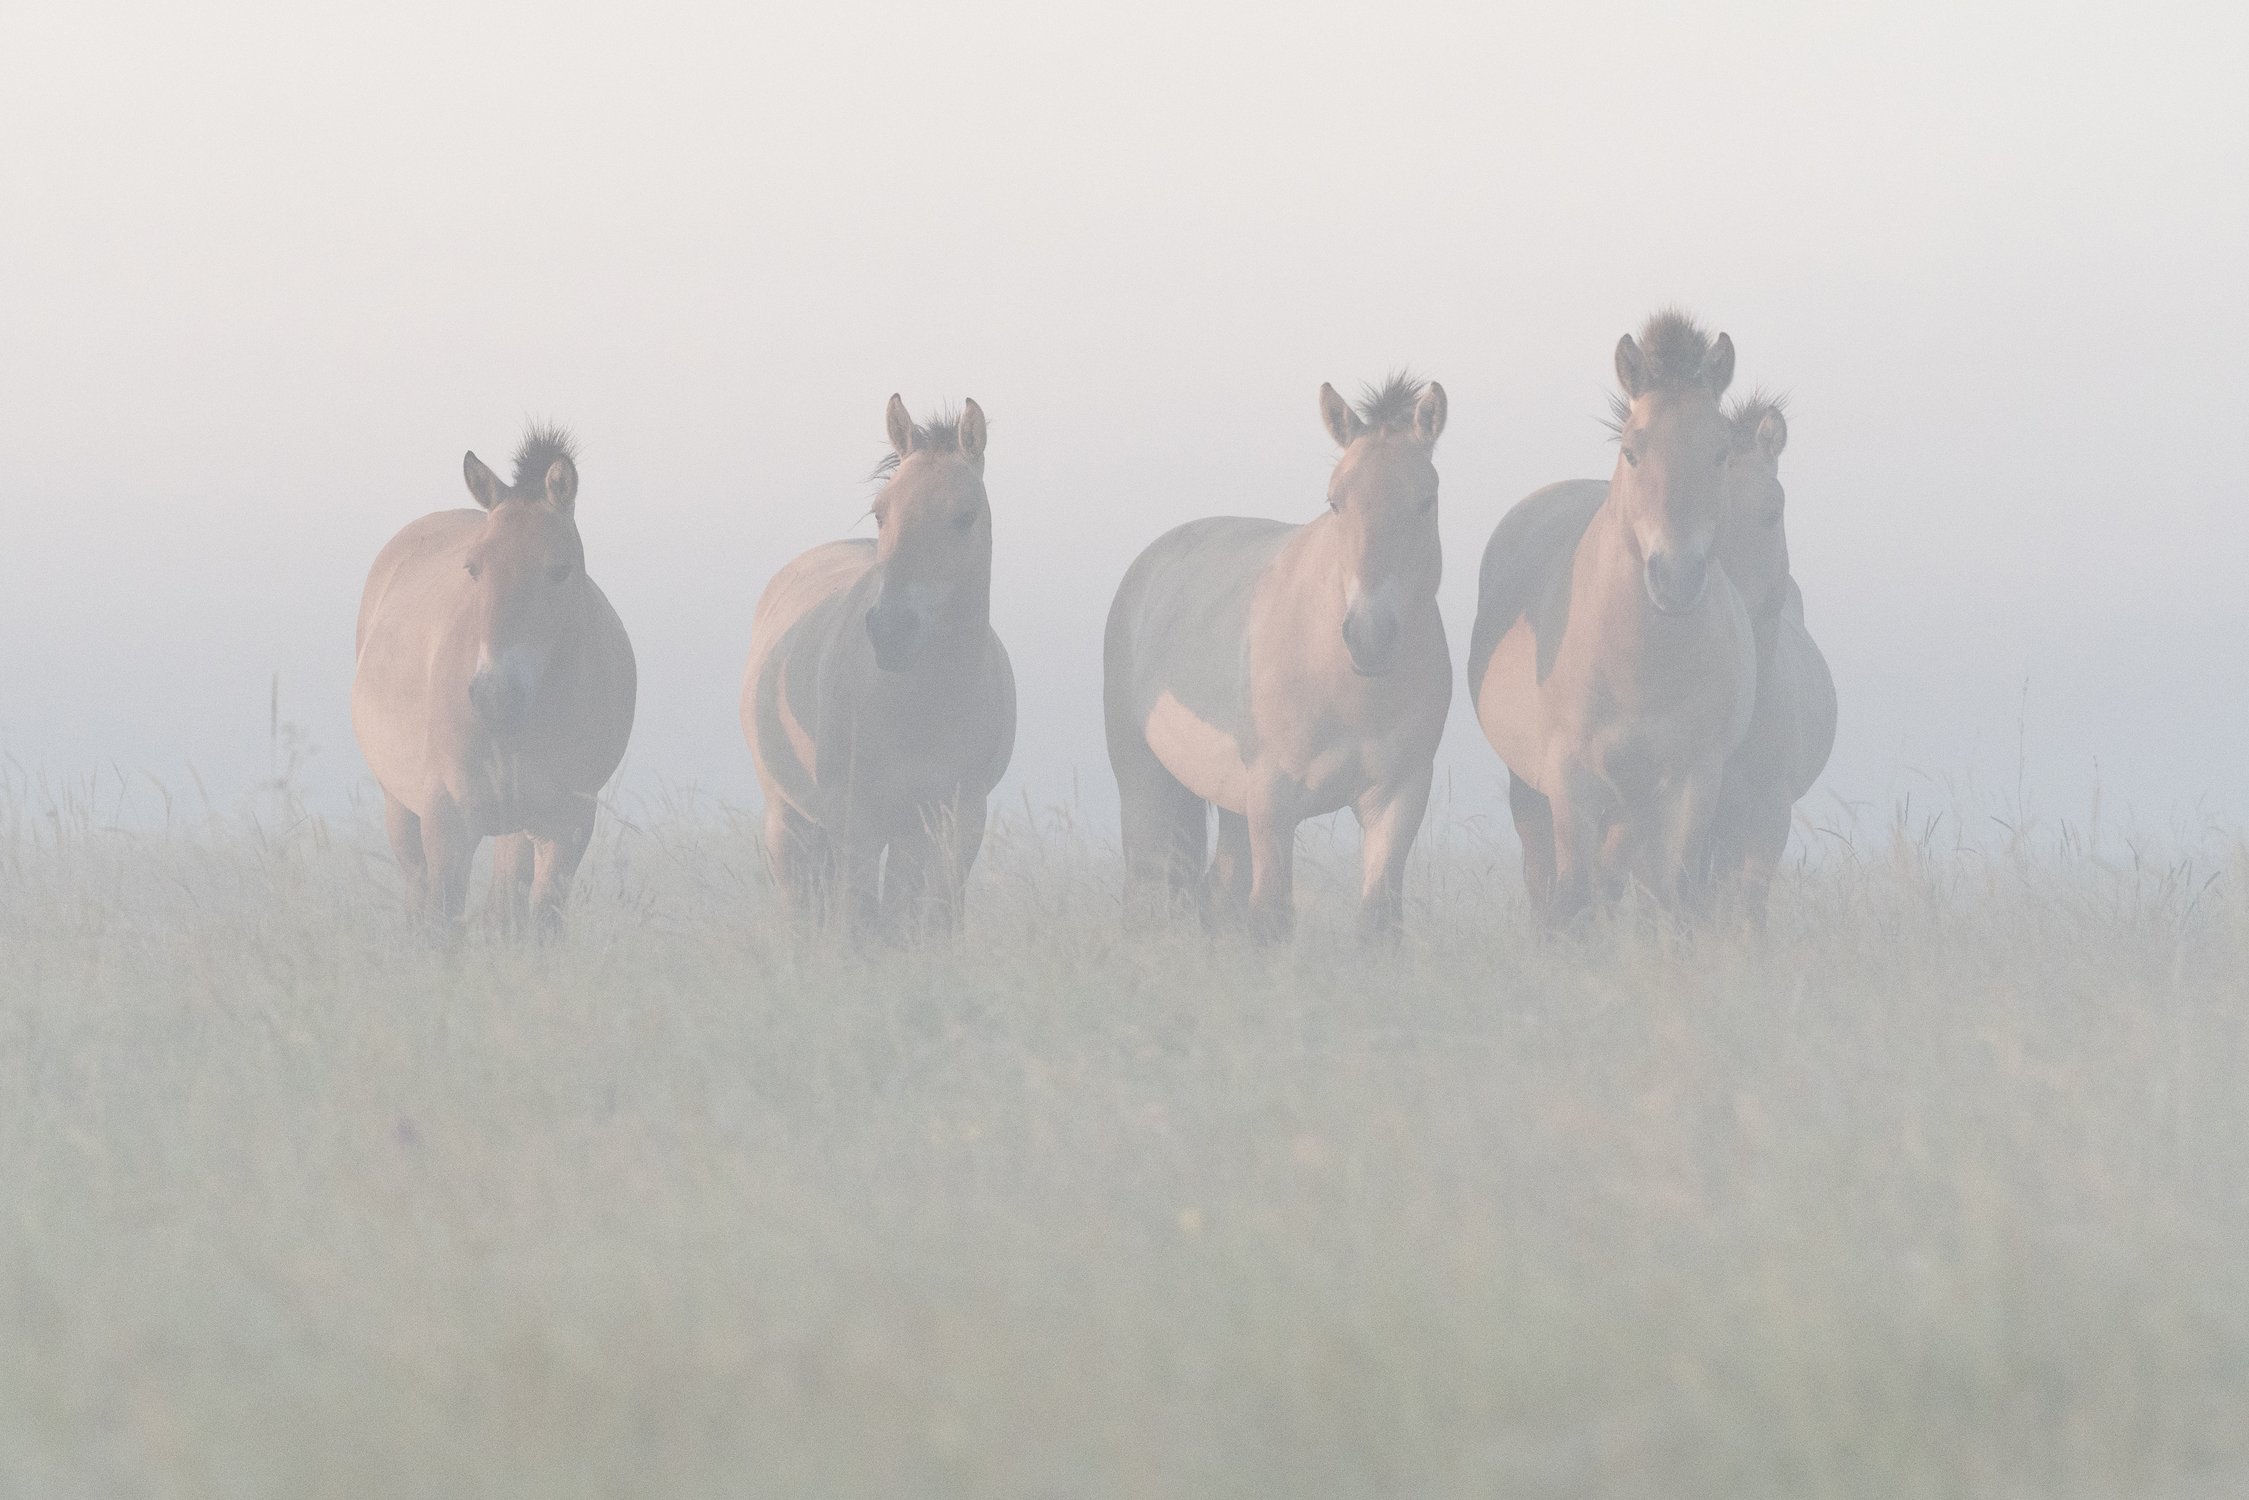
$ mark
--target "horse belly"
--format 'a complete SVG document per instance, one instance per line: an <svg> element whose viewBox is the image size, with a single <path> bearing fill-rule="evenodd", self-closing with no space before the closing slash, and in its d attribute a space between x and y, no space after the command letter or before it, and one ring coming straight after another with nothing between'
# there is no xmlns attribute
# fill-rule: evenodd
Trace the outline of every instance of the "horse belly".
<svg viewBox="0 0 2249 1500"><path fill-rule="evenodd" d="M1536 635L1526 622L1520 621L1498 640L1487 663L1475 702L1479 724L1488 741L1515 776L1543 793L1552 794L1548 781L1549 715L1538 673Z"/></svg>
<svg viewBox="0 0 2249 1500"><path fill-rule="evenodd" d="M1167 690L1157 697L1142 727L1150 749L1173 777L1199 798L1232 811L1240 811L1247 806L1249 774L1240 746L1233 734L1204 720Z"/></svg>

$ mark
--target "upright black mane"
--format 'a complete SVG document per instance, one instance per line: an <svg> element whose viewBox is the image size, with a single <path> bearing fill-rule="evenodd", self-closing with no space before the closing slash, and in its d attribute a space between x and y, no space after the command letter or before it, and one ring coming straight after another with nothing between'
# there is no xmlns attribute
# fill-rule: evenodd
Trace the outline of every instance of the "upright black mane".
<svg viewBox="0 0 2249 1500"><path fill-rule="evenodd" d="M530 423L514 456L511 489L542 488L548 470L558 460L567 462L576 469L577 443L566 429L554 423Z"/></svg>
<svg viewBox="0 0 2249 1500"><path fill-rule="evenodd" d="M1357 415L1369 427L1379 432L1394 432L1410 428L1415 409L1426 384L1408 371L1402 369L1391 374L1381 384L1365 387L1355 407Z"/></svg>
<svg viewBox="0 0 2249 1500"><path fill-rule="evenodd" d="M960 424L964 416L959 407L947 407L928 420L914 424L913 446L917 451L924 448L952 448L958 446ZM893 449L880 460L869 477L880 482L893 477L904 457Z"/></svg>

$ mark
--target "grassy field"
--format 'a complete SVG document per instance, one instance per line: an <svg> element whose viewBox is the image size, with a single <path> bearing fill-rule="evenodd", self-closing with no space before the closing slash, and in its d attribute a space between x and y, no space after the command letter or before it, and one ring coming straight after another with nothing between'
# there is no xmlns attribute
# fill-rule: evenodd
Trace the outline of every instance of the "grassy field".
<svg viewBox="0 0 2249 1500"><path fill-rule="evenodd" d="M1061 816L1006 821L975 876L970 936L949 950L857 958L775 919L750 819L706 806L608 820L559 944L433 952L412 940L378 833L275 809L148 832L106 828L99 798L18 790L0 828L0 1496L136 1496L2221 1496L2249 1492L2249 858L2222 834L2139 849L2065 833L1966 841L1952 818L1816 839L1821 856L1782 881L1769 934L1683 941L1632 922L1560 944L1535 937L1501 841L1454 823L1420 860L1403 951L1366 954L1348 940L1347 835L1311 835L1300 940L1270 956L1193 932L1130 942L1118 931L1116 858Z"/></svg>

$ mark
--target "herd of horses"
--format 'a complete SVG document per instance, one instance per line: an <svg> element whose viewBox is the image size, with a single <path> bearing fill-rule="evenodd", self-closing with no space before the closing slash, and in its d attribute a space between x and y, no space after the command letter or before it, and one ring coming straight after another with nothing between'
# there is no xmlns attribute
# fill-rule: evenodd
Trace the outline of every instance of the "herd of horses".
<svg viewBox="0 0 2249 1500"><path fill-rule="evenodd" d="M1466 678L1479 725L1505 765L1530 893L1556 925L1637 889L1676 914L1761 916L1797 803L1825 764L1835 731L1836 697L1789 568L1779 461L1788 435L1782 402L1758 395L1728 403L1733 343L1667 310L1615 347L1614 474L1539 489L1501 519L1483 555ZM1440 612L1437 445L1449 413L1443 387L1398 375L1354 404L1323 384L1319 415L1338 449L1324 513L1305 523L1214 516L1156 539L1126 571L1107 616L1103 692L1108 749L1118 785L1130 920L1189 910L1274 940L1291 930L1294 833L1301 821L1351 807L1363 832L1360 930L1377 938L1399 930L1407 858L1425 812L1454 677ZM874 536L808 550L776 574L756 606L739 716L766 800L767 858L790 909L861 936L951 932L1015 736L1015 679L990 617L993 517L983 478L987 428L978 404L918 424L892 395ZM622 760L635 711L635 659L620 619L589 575L574 516L579 474L565 434L534 427L504 481L470 452L463 469L476 505L411 523L377 555L359 609L353 726L385 798L387 831L417 916L448 932L462 920L475 848L495 838L492 909L507 927L554 926L594 828L597 795Z"/></svg>

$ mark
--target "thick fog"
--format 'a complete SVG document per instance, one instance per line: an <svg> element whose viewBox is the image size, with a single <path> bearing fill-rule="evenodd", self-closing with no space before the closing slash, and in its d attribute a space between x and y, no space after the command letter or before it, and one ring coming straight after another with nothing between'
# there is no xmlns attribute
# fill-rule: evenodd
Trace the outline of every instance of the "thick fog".
<svg viewBox="0 0 2249 1500"><path fill-rule="evenodd" d="M2249 495L2241 413L2249 395L2249 118L2237 93L2249 35L2237 13L2154 19L2104 8L1910 6L1782 20L1757 6L1164 7L562 7L47 7L11 15L0 80L0 753L50 782L137 786L233 806L269 771L268 689L317 750L304 773L321 805L342 808L367 779L347 721L354 613L368 561L401 524L463 503L462 450L501 464L529 416L564 421L582 438L580 516L591 566L630 628L642 667L638 727L623 786L758 800L735 706L757 591L787 557L864 524L891 391L919 413L972 394L990 415L997 621L1022 681L1022 724L1007 794L1112 807L1098 703L1102 617L1124 565L1157 532L1197 514L1316 515L1331 454L1314 398L1407 364L1451 393L1442 474L1448 628L1464 649L1481 546L1505 507L1545 481L1609 472L1602 413L1616 337L1672 301L1734 336L1741 382L1791 392L1791 552L1843 704L1823 801L1978 794L2079 818L2099 784L2108 816L2161 825L2249 813ZM1458 694L1444 762L1455 805L1487 803L1503 777Z"/></svg>

